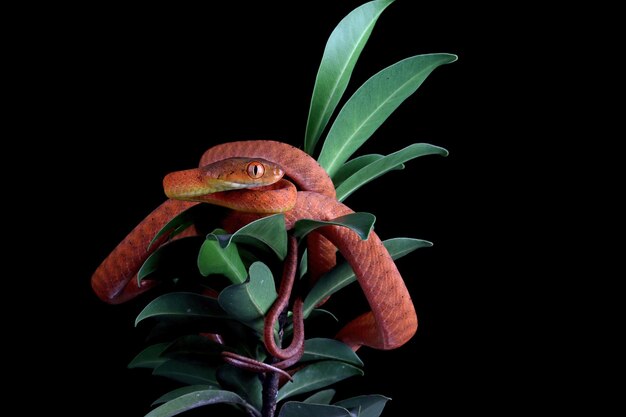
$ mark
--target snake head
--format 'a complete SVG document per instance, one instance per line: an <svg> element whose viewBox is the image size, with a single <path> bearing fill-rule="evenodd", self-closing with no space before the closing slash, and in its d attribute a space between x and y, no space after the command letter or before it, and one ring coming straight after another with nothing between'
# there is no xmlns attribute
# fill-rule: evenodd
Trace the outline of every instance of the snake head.
<svg viewBox="0 0 626 417"><path fill-rule="evenodd" d="M164 178L163 183L165 193L169 198L183 200L201 201L201 197L218 192L259 187L274 184L284 176L284 171L278 164L259 158L250 158L234 157L218 161L198 168L174 172L169 174Z"/></svg>

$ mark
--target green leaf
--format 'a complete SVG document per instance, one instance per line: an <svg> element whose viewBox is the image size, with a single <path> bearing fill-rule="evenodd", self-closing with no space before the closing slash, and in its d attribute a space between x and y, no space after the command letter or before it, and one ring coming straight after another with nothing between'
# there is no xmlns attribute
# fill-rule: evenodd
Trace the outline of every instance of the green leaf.
<svg viewBox="0 0 626 417"><path fill-rule="evenodd" d="M305 341L304 349L304 353L300 361L305 362L323 360L334 360L346 362L357 366L362 367L363 363L361 360L353 350L345 344L335 339L321 338L313 338Z"/></svg>
<svg viewBox="0 0 626 417"><path fill-rule="evenodd" d="M194 392L201 391L219 388L209 385L192 385L178 388L168 392L160 397L152 403L153 406L167 402L186 394Z"/></svg>
<svg viewBox="0 0 626 417"><path fill-rule="evenodd" d="M384 156L380 154L368 154L353 158L340 167L332 179L333 183L336 188L344 181L362 168L379 159ZM401 165L396 168L399 169L403 169L405 165Z"/></svg>
<svg viewBox="0 0 626 417"><path fill-rule="evenodd" d="M170 344L170 342L164 342L162 343L158 343L147 347L134 357L132 361L128 364L128 368L148 368L153 369L161 364L167 360L167 358L161 356Z"/></svg>
<svg viewBox="0 0 626 417"><path fill-rule="evenodd" d="M384 241L383 244L394 261L420 248L432 247L433 243L429 241L418 239L400 237L402 238L395 238L389 239Z"/></svg>
<svg viewBox="0 0 626 417"><path fill-rule="evenodd" d="M359 417L378 417L381 415L386 403L390 398L380 395L364 395L343 400L336 403L334 405L342 407L352 411L357 411Z"/></svg>
<svg viewBox="0 0 626 417"><path fill-rule="evenodd" d="M352 193L365 184L373 180L394 169L405 162L421 156L437 154L443 156L447 156L448 152L442 148L428 144L420 143L410 145L399 151L395 152L369 164L358 171L341 183L337 188L337 199L342 202Z"/></svg>
<svg viewBox="0 0 626 417"><path fill-rule="evenodd" d="M182 357L194 357L206 361L218 359L221 364L221 353L224 349L223 345L211 340L204 336L200 335L185 335L170 343L168 347L162 352L162 356L171 358Z"/></svg>
<svg viewBox="0 0 626 417"><path fill-rule="evenodd" d="M362 240L367 240L369 234L373 228L376 218L373 214L363 212L353 213L338 217L329 221L324 221L308 219L302 219L295 222L293 235L301 239L309 233L318 228L330 225L344 226L349 228L359 235Z"/></svg>
<svg viewBox="0 0 626 417"><path fill-rule="evenodd" d="M338 318L331 312L327 310L319 308L315 309L313 309L309 315L306 317L309 319L325 318L329 318L333 320L335 323L339 322Z"/></svg>
<svg viewBox="0 0 626 417"><path fill-rule="evenodd" d="M348 410L334 405L312 404L301 402L290 401L285 403L282 407L278 416L279 417L354 417Z"/></svg>
<svg viewBox="0 0 626 417"><path fill-rule="evenodd" d="M258 319L263 318L274 302L277 296L274 279L271 271L263 262L255 262L250 266L249 273L249 280L242 284L232 285L222 290L218 298L219 304L225 311L238 320L247 323Z"/></svg>
<svg viewBox="0 0 626 417"><path fill-rule="evenodd" d="M251 250L252 248L247 247L244 245L238 245L238 249L240 257L244 264L247 268L253 263L258 260L260 255L262 256L265 254L259 254L258 251Z"/></svg>
<svg viewBox="0 0 626 417"><path fill-rule="evenodd" d="M305 319L320 302L328 297L356 280L355 274L350 266L347 262L342 262L318 280L305 299L303 311ZM423 247L429 247L433 244L427 241L409 238L396 238L384 241L383 244L389 253L392 259L396 260L417 249Z"/></svg>
<svg viewBox="0 0 626 417"><path fill-rule="evenodd" d="M311 156L319 139L343 94L349 82L353 70L362 50L366 43L380 14L394 0L382 0L369 2L353 10L338 24L331 34L326 45L317 75L311 101L305 134L304 149Z"/></svg>
<svg viewBox="0 0 626 417"><path fill-rule="evenodd" d="M338 318L334 314L327 310L323 309L313 309L309 315L305 318L306 322L305 321L305 326L312 321L320 319L331 319L333 325L339 322ZM289 322L284 328L284 333L285 337L291 336L293 333L293 322ZM289 317L292 317L291 312L289 312ZM320 324L318 323L315 325L320 326Z"/></svg>
<svg viewBox="0 0 626 417"><path fill-rule="evenodd" d="M150 249L153 244L163 236L167 236L171 238L182 232L194 223L199 210L202 210L202 205L196 204L177 215L161 228L150 242L147 249Z"/></svg>
<svg viewBox="0 0 626 417"><path fill-rule="evenodd" d="M212 386L219 386L216 376L216 368L199 361L194 361L178 359L169 359L153 370L153 375L163 376L189 385L198 384L208 384Z"/></svg>
<svg viewBox="0 0 626 417"><path fill-rule="evenodd" d="M217 300L213 298L200 295L195 293L182 292L166 293L148 304L140 313L135 321L135 325L146 319L156 317L172 318L181 317L195 317L209 319L223 319L227 318L226 314L220 306Z"/></svg>
<svg viewBox="0 0 626 417"><path fill-rule="evenodd" d="M407 98L413 94L431 72L440 65L453 62L458 58L454 55L448 54L429 54L410 57L388 67L373 76L362 85L344 105L334 122L326 138L318 160L320 164L332 178L338 170L349 158L382 124L395 109Z"/></svg>
<svg viewBox="0 0 626 417"><path fill-rule="evenodd" d="M316 362L303 368L295 373L293 377L293 381L286 383L278 392L277 402L283 400L289 397L319 389L356 375L363 375L363 371L359 368L344 362L330 360L326 361Z"/></svg>
<svg viewBox="0 0 626 417"><path fill-rule="evenodd" d="M216 333L232 340L242 339L247 335L252 338L256 336L251 334L248 327L241 323L229 317L226 313L222 311L223 316L212 316L206 315L188 316L183 314L170 316L166 315L160 315L154 316L145 323L150 330L146 340L155 341L172 340L189 335L205 333Z"/></svg>
<svg viewBox="0 0 626 417"><path fill-rule="evenodd" d="M262 405L262 386L260 378L257 374L226 364L218 368L217 373L218 380L221 386L229 389L235 392L257 409L261 409Z"/></svg>
<svg viewBox="0 0 626 417"><path fill-rule="evenodd" d="M149 256L143 264L137 274L137 279L139 284L145 278L158 271L166 274L170 273L182 265L193 265L193 260L204 239L196 236L184 238L167 243L162 246Z"/></svg>
<svg viewBox="0 0 626 417"><path fill-rule="evenodd" d="M314 404L330 404L337 390L331 389L326 389L328 390L323 390L316 393L310 396L304 400L305 403Z"/></svg>
<svg viewBox="0 0 626 417"><path fill-rule="evenodd" d="M307 272L308 268L308 251L309 250L305 249L300 260L298 276L300 280Z"/></svg>
<svg viewBox="0 0 626 417"><path fill-rule="evenodd" d="M226 276L232 283L241 283L245 281L247 275L245 266L242 261L236 244L229 245L222 247L218 241L208 237L214 234L207 236L200 249L197 259L198 267L202 275L207 276L214 274L218 274Z"/></svg>
<svg viewBox="0 0 626 417"><path fill-rule="evenodd" d="M264 248L268 247L278 256L280 260L284 259L287 253L287 233L283 214L279 213L256 220L244 226L231 235L224 235L208 234L207 239L218 240L223 248L227 247L231 241L240 242L256 246Z"/></svg>
<svg viewBox="0 0 626 417"><path fill-rule="evenodd" d="M252 415L261 415L253 407L236 394L232 392L223 390L206 390L204 391L197 391L186 394L172 400L162 405L148 413L145 417L171 417L192 409L211 404L223 403L238 404L256 413Z"/></svg>

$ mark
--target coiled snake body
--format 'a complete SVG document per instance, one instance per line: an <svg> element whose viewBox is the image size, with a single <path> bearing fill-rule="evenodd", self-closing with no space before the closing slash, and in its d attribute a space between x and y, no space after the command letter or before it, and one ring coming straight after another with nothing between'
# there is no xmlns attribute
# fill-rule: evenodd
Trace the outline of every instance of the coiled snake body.
<svg viewBox="0 0 626 417"><path fill-rule="evenodd" d="M284 143L272 141L242 141L217 145L206 151L202 157L199 168L169 174L164 180L164 190L170 198L139 223L99 266L92 277L92 286L96 294L103 300L110 303L122 303L155 286L155 282L143 281L140 288L134 278L143 263L162 241L146 250L153 237L169 220L200 201L232 208L223 225L226 230L232 231L268 213L284 212L288 230L300 219L330 220L354 211L336 200L333 182L315 160L301 150ZM394 262L377 235L373 231L367 240L362 240L351 230L338 226L325 226L308 236L309 270L313 279L328 271L335 263L335 253L337 248L353 269L371 310L348 323L335 337L355 349L363 345L379 349L393 349L406 343L417 330L417 318L410 296ZM289 295L281 284L278 298L268 317L276 310L278 315L286 305L276 306L289 301ZM292 357L294 352L286 352L275 346L267 346L271 353L281 359ZM299 307L294 304L294 314Z"/></svg>

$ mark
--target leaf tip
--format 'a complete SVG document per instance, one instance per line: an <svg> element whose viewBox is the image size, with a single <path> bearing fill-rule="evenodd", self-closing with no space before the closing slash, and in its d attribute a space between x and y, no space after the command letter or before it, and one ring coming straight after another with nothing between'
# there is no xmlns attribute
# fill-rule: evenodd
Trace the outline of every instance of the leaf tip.
<svg viewBox="0 0 626 417"><path fill-rule="evenodd" d="M434 53L432 54L426 54L429 55L434 55L438 56L441 61L438 65L443 65L452 63L456 62L459 58L457 54L449 53Z"/></svg>
<svg viewBox="0 0 626 417"><path fill-rule="evenodd" d="M432 152L439 155L445 157L449 156L449 151L445 148L439 146L431 145L427 145L429 146L433 148L434 148L435 152Z"/></svg>

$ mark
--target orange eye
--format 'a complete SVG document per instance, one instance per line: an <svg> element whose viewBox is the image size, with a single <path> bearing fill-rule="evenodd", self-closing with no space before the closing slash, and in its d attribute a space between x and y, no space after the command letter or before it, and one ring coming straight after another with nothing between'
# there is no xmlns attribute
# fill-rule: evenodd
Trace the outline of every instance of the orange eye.
<svg viewBox="0 0 626 417"><path fill-rule="evenodd" d="M257 161L253 161L248 164L247 169L247 173L251 178L256 179L260 178L264 175L265 169L265 168L262 163L261 163Z"/></svg>

